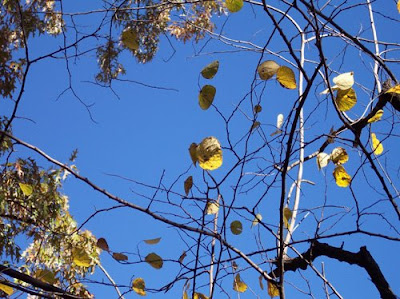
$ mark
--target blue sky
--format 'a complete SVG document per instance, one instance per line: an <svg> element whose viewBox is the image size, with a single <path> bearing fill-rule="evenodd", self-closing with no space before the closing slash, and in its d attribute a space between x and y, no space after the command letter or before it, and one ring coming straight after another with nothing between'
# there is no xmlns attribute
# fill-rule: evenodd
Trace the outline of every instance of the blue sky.
<svg viewBox="0 0 400 299"><path fill-rule="evenodd" d="M128 74L122 78L176 90L163 90L125 82L114 82L113 87L119 98L110 90L91 84L97 71L95 53L91 52L70 65L74 87L83 102L94 104L90 110L95 122L91 120L84 106L69 92L59 96L68 85L65 61L53 59L43 61L33 66L18 115L31 120L19 119L14 122L14 136L33 144L61 162L66 162L74 148L79 150L76 164L81 174L112 193L140 205L146 205L147 200L138 195L152 196L154 191L127 180L137 181L156 186L163 175L163 183L167 188L183 173L173 190L183 194L183 180L191 174L198 188L204 191L205 185L201 184L203 173L199 167L193 168L188 151L189 145L208 136L216 136L227 147L225 125L213 107L204 112L198 107L197 98L200 86L210 83L198 76L204 66L215 59L220 61L219 73L209 82L218 88L214 105L225 115L229 115L237 103L249 93L261 53L249 51L238 51L216 40L206 39L197 44L190 42L183 44L172 40L175 53L164 36L154 61L144 65L137 63L129 52L121 55ZM97 236L106 238L112 250L127 253L131 261L137 261L138 250L143 256L154 250L165 259L177 259L187 247L176 230L153 220L146 215L124 208L98 215L85 226ZM318 206L326 199L329 204L343 208L327 209L328 214L343 213L346 207L353 208L354 203L349 190L337 187L331 174L333 165L319 173L313 159L305 166L305 178L315 182L315 186L303 185L301 210ZM251 41L261 46L272 30L260 8L245 4L245 9L239 13L215 18L218 31L226 20L223 34L237 40ZM320 270L323 260L328 278L345 298L377 298L378 294L362 269L320 257L314 265ZM360 235L353 235L328 241L330 245L339 246L344 242L346 250L355 251L365 244L376 259L395 292L400 293L397 270L400 262L395 253L400 249L397 243ZM268 135L273 132L277 114L288 115L297 97L296 91L285 90L275 80L266 82L264 93L257 89L263 109L259 120L275 154L279 156L281 138L273 140ZM126 265L119 264L104 252L100 261L118 284L129 286L132 277L143 277L148 287L156 289L173 277L181 267L172 262L166 262L162 270L155 270L145 263ZM71 178L66 181L63 192L69 196L72 214L80 224L96 210L113 206L111 201L82 183ZM316 85L305 107L306 115L318 108L306 122L306 139L310 140L339 124L332 105L317 94L325 87ZM349 48L344 60L334 59L331 67L340 73L353 70L357 83L372 86L371 62L360 56L358 52ZM248 220L241 218L245 231L241 236L234 236L228 231L228 240L246 253L258 248L255 240L259 232L266 248L275 246L272 238L257 227L250 229L251 219L243 213ZM270 191L257 210L268 224L277 224L278 214L279 187ZM247 96L242 113L237 113L230 129L235 141L245 134L252 123L244 116L252 111ZM254 292L248 291L239 298L263 298L269 295L258 287L258 274L249 268L240 275ZM360 173L354 181L354 189L363 207L375 201L380 196L365 187L365 180ZM59 47L60 38L41 37L37 41L32 40L30 48L34 57ZM367 30L362 34L371 38L368 22L355 15L344 15L341 20L351 33ZM398 26L397 22L390 22L376 14L379 38L395 42L399 40L392 27ZM383 145L387 151L381 160L395 174L394 158L400 142L394 138ZM250 207L265 190L262 182L258 187L240 195L235 205ZM296 231L295 240L303 239L314 234L316 222L310 214ZM379 219L372 216L365 218L365 229L396 235ZM304 272L318 299L323 297L322 283L310 269ZM369 94L358 87L359 103L349 114L350 118L359 115L369 100ZM350 158L346 168L351 174L355 173L361 160L356 149L347 146ZM89 284L97 298L112 298L117 296L112 288ZM392 2L377 1L376 5L381 13L399 19ZM222 178L235 160L227 151L221 168L212 173L217 179ZM184 282L180 282L166 294L148 294L149 298L179 298ZM354 215L350 212L331 231L340 231L354 227ZM237 169L223 187L225 200L229 201L232 186L241 174ZM344 46L327 39L327 57L334 58ZM296 287L307 289L307 285L298 274L288 273L287 280ZM306 298L296 288L287 283L288 298ZM232 288L233 277L226 277L223 286L232 298L236 296ZM378 207L396 224L391 205L385 204ZM282 41L277 35L271 44L271 49L277 51L285 49ZM390 118L376 125L379 135L387 132ZM256 160L245 171L256 171L258 167L267 166L266 161ZM144 244L141 240L162 237L160 244L151 246ZM306 154L313 152L321 144L317 142L306 147ZM106 282L104 275L97 269L93 279ZM169 212L164 204L156 204L154 208L164 213ZM260 146L262 138L254 133L254 146ZM336 216L322 225L328 228L338 220ZM189 209L194 213L200 212L193 204L187 203ZM79 10L88 10L96 5L80 6ZM215 298L227 298L217 290ZM238 219L238 215L231 215L227 222ZM34 155L20 148L22 155ZM370 169L365 167L366 176L371 175ZM10 109L10 104L4 103L4 110ZM315 66L311 64L306 67L310 72ZM246 264L242 260L238 266L245 268ZM208 288L204 287L199 290L207 294ZM398 66L393 66L394 74L398 72ZM203 277L199 285L208 283ZM361 8L360 14L366 15L366 10ZM303 245L298 250L303 251L308 247ZM173 200L179 202L180 198L174 195ZM165 200L165 192L158 197ZM188 255L187 261L193 260L193 256ZM263 259L274 257L274 253ZM132 293L126 297L138 296Z"/></svg>

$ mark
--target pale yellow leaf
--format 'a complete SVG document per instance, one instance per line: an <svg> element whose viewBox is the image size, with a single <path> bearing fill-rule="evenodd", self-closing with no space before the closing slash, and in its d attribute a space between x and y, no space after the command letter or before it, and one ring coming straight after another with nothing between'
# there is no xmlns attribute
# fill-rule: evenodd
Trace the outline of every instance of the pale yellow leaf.
<svg viewBox="0 0 400 299"><path fill-rule="evenodd" d="M14 292L13 288L7 285L3 284L0 283L0 290L7 294L9 296L11 296Z"/></svg>
<svg viewBox="0 0 400 299"><path fill-rule="evenodd" d="M382 117L384 112L381 108L381 110L378 110L375 115L368 120L368 123L373 123L379 121Z"/></svg>
<svg viewBox="0 0 400 299"><path fill-rule="evenodd" d="M115 251L112 255L113 258L118 261L124 261L128 260L128 257L124 254L116 252Z"/></svg>
<svg viewBox="0 0 400 299"><path fill-rule="evenodd" d="M235 235L240 235L242 233L243 229L242 223L240 221L234 220L236 221L233 221L230 225L231 232Z"/></svg>
<svg viewBox="0 0 400 299"><path fill-rule="evenodd" d="M266 60L268 61L265 61L258 66L257 71L259 75L262 80L267 80L273 77L277 72L280 66L275 61L271 60Z"/></svg>
<svg viewBox="0 0 400 299"><path fill-rule="evenodd" d="M347 90L351 88L354 84L354 72L349 72L338 75L334 79L333 77L333 82L335 85L333 88L337 87L340 90Z"/></svg>
<svg viewBox="0 0 400 299"><path fill-rule="evenodd" d="M219 204L216 202L212 200L212 201L207 202L206 209L206 214L209 215L213 214L217 214L219 210Z"/></svg>
<svg viewBox="0 0 400 299"><path fill-rule="evenodd" d="M83 249L74 248L72 251L72 255L73 261L77 266L84 267L90 267L92 259L91 258L87 252Z"/></svg>
<svg viewBox="0 0 400 299"><path fill-rule="evenodd" d="M244 3L243 0L225 0L225 5L230 12L233 13L240 11L242 8Z"/></svg>
<svg viewBox="0 0 400 299"><path fill-rule="evenodd" d="M377 138L375 133L371 133L372 147L373 150L375 155L381 155L384 149L382 144Z"/></svg>
<svg viewBox="0 0 400 299"><path fill-rule="evenodd" d="M159 237L157 238L144 240L145 243L150 245L154 245L159 243L161 239L161 237Z"/></svg>
<svg viewBox="0 0 400 299"><path fill-rule="evenodd" d="M351 177L346 171L343 166L339 165L334 169L333 174L334 177L337 185L344 188L349 186L351 182Z"/></svg>
<svg viewBox="0 0 400 299"><path fill-rule="evenodd" d="M200 91L198 98L201 109L206 110L210 107L214 100L215 95L216 93L216 89L214 86L210 85L204 85Z"/></svg>
<svg viewBox="0 0 400 299"><path fill-rule="evenodd" d="M219 61L217 60L212 62L202 69L201 74L205 79L212 79L218 71L219 67Z"/></svg>
<svg viewBox="0 0 400 299"><path fill-rule="evenodd" d="M284 214L283 217L284 225L287 229L289 227L289 223L292 217L292 213L293 214L291 210L289 209L291 208L285 207L283 213Z"/></svg>
<svg viewBox="0 0 400 299"><path fill-rule="evenodd" d="M237 273L234 279L233 286L233 288L234 290L240 293L242 293L246 291L248 287L247 286L241 279L240 276L239 272L238 275Z"/></svg>
<svg viewBox="0 0 400 299"><path fill-rule="evenodd" d="M328 165L329 162L331 157L329 154L322 152L317 155L316 160L319 171L320 170Z"/></svg>
<svg viewBox="0 0 400 299"><path fill-rule="evenodd" d="M97 241L97 245L96 243L97 247L98 247L103 250L108 251L109 251L109 247L107 241L103 238L99 238Z"/></svg>
<svg viewBox="0 0 400 299"><path fill-rule="evenodd" d="M163 265L163 260L160 256L155 253L150 253L145 257L145 261L154 268L157 269L161 269Z"/></svg>
<svg viewBox="0 0 400 299"><path fill-rule="evenodd" d="M252 227L256 225L258 225L258 223L262 220L262 216L261 214L257 214L253 221L252 222Z"/></svg>
<svg viewBox="0 0 400 299"><path fill-rule="evenodd" d="M139 47L139 43L138 39L137 34L134 28L130 27L128 27L122 32L121 37L121 41L124 47L125 47L131 50L132 51L136 51Z"/></svg>
<svg viewBox="0 0 400 299"><path fill-rule="evenodd" d="M331 151L330 159L333 163L337 165L346 163L349 159L349 157L345 149L341 147L337 147Z"/></svg>
<svg viewBox="0 0 400 299"><path fill-rule="evenodd" d="M275 297L279 297L280 296L278 287L274 284L268 281L267 283L268 287L268 293L271 298Z"/></svg>
<svg viewBox="0 0 400 299"><path fill-rule="evenodd" d="M206 170L214 170L220 167L223 161L222 152L221 146L218 140L214 137L207 137L198 145L196 152L198 161L200 167Z"/></svg>
<svg viewBox="0 0 400 299"><path fill-rule="evenodd" d="M133 281L132 286L132 288L138 295L142 296L146 296L145 285L145 280L144 282L143 278L137 278Z"/></svg>
<svg viewBox="0 0 400 299"><path fill-rule="evenodd" d="M19 183L20 188L24 195L26 196L30 196L33 192L33 186L29 184Z"/></svg>
<svg viewBox="0 0 400 299"><path fill-rule="evenodd" d="M357 102L357 97L355 92L353 88L349 88L351 89L344 90L338 89L335 101L340 111L347 111L351 109Z"/></svg>
<svg viewBox="0 0 400 299"><path fill-rule="evenodd" d="M280 66L277 71L277 79L280 84L284 87L288 89L295 89L297 86L294 72L293 71L293 70L288 67L284 66Z"/></svg>
<svg viewBox="0 0 400 299"><path fill-rule="evenodd" d="M198 161L197 154L197 146L199 146L195 143L192 143L189 148L189 151L191 159L195 167Z"/></svg>

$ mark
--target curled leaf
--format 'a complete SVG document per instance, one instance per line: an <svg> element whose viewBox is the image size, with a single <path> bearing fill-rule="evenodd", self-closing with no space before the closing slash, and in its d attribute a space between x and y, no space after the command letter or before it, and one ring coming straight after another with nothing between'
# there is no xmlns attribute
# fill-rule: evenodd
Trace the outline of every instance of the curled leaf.
<svg viewBox="0 0 400 299"><path fill-rule="evenodd" d="M218 71L219 67L219 61L217 60L215 61L214 61L209 64L202 69L201 74L205 79L212 79Z"/></svg>
<svg viewBox="0 0 400 299"><path fill-rule="evenodd" d="M234 279L233 286L233 288L234 290L240 293L242 293L246 291L248 287L247 286L241 279L240 276L239 272L238 275L237 273Z"/></svg>
<svg viewBox="0 0 400 299"><path fill-rule="evenodd" d="M328 165L329 162L331 157L329 154L322 152L318 154L316 159L318 168L320 170Z"/></svg>
<svg viewBox="0 0 400 299"><path fill-rule="evenodd" d="M230 225L231 232L235 235L240 235L242 233L243 229L242 223L241 222L236 220L237 221L233 221Z"/></svg>
<svg viewBox="0 0 400 299"><path fill-rule="evenodd" d="M187 197L193 185L193 178L194 177L190 176L184 181L184 190Z"/></svg>
<svg viewBox="0 0 400 299"><path fill-rule="evenodd" d="M222 165L223 160L222 155L222 151L221 146L218 140L214 137L206 137L197 147L197 152L196 150L197 157L200 167L206 170L214 170L218 168Z"/></svg>
<svg viewBox="0 0 400 299"><path fill-rule="evenodd" d="M101 249L107 251L109 251L109 247L107 242L106 239L102 238L99 238L97 241L96 246Z"/></svg>
<svg viewBox="0 0 400 299"><path fill-rule="evenodd" d="M280 66L278 70L277 71L277 79L280 84L284 87L288 89L295 89L297 86L294 72L293 71L293 70L288 67L284 66Z"/></svg>
<svg viewBox="0 0 400 299"><path fill-rule="evenodd" d="M212 201L207 202L206 209L206 214L209 215L213 214L217 214L219 210L219 206L218 202L216 202L212 200Z"/></svg>
<svg viewBox="0 0 400 299"><path fill-rule="evenodd" d="M210 85L206 85L201 88L198 98L199 100L199 104L201 108L201 109L206 110L210 107L213 102L216 93L216 89L214 86Z"/></svg>
<svg viewBox="0 0 400 299"><path fill-rule="evenodd" d="M159 243L161 239L161 237L157 238L144 240L145 243L150 245L154 245Z"/></svg>
<svg viewBox="0 0 400 299"><path fill-rule="evenodd" d="M243 0L225 0L225 5L230 12L233 13L240 11L242 8L244 3Z"/></svg>
<svg viewBox="0 0 400 299"><path fill-rule="evenodd" d="M163 260L160 256L155 253L150 253L145 257L145 261L154 268L157 269L161 269L163 265Z"/></svg>
<svg viewBox="0 0 400 299"><path fill-rule="evenodd" d="M113 258L118 261L124 261L128 260L128 257L124 254L116 252L115 251L112 255Z"/></svg>
<svg viewBox="0 0 400 299"><path fill-rule="evenodd" d="M351 182L351 177L346 171L343 166L339 165L334 169L333 174L334 177L337 185L344 188L349 186Z"/></svg>
<svg viewBox="0 0 400 299"><path fill-rule="evenodd" d="M138 295L142 296L146 296L145 285L145 280L144 282L143 278L136 278L132 283L132 288Z"/></svg>
<svg viewBox="0 0 400 299"><path fill-rule="evenodd" d="M349 157L345 149L341 147L336 147L336 148L332 150L330 157L331 161L335 164L337 165L346 163L348 161Z"/></svg>
<svg viewBox="0 0 400 299"><path fill-rule="evenodd" d="M273 77L277 72L280 66L275 61L271 60L266 60L268 61L265 61L258 66L257 71L259 75L262 80L267 80Z"/></svg>
<svg viewBox="0 0 400 299"><path fill-rule="evenodd" d="M335 101L340 111L347 111L351 109L357 102L357 97L355 92L353 88L349 88L351 89L344 90L338 89Z"/></svg>
<svg viewBox="0 0 400 299"><path fill-rule="evenodd" d="M377 138L375 133L371 133L372 147L373 150L375 155L381 155L384 149L382 144Z"/></svg>
<svg viewBox="0 0 400 299"><path fill-rule="evenodd" d="M375 115L368 120L368 123L373 123L379 121L382 117L384 112L381 108L381 110L378 110Z"/></svg>

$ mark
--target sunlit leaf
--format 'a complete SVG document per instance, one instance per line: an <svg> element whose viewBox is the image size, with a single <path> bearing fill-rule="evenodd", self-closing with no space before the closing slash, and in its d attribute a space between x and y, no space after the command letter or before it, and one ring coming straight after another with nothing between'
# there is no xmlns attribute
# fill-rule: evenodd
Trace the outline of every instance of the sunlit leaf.
<svg viewBox="0 0 400 299"><path fill-rule="evenodd" d="M254 113L260 113L262 110L262 106L260 105L255 105L254 108Z"/></svg>
<svg viewBox="0 0 400 299"><path fill-rule="evenodd" d="M132 51L136 51L139 47L139 41L135 29L131 27L128 27L122 32L121 37L121 41L124 47L125 47L131 50Z"/></svg>
<svg viewBox="0 0 400 299"><path fill-rule="evenodd" d="M197 161L198 163L197 152L197 145L196 143L192 143L189 148L189 151L191 159L194 165L196 166Z"/></svg>
<svg viewBox="0 0 400 299"><path fill-rule="evenodd" d="M213 214L217 214L219 210L219 204L216 202L212 200L212 201L207 202L206 209L206 214L209 215Z"/></svg>
<svg viewBox="0 0 400 299"><path fill-rule="evenodd" d="M74 248L72 251L73 262L78 266L83 267L90 267L91 263L91 259L92 260L88 253L83 249Z"/></svg>
<svg viewBox="0 0 400 299"><path fill-rule="evenodd" d="M378 110L374 116L369 119L368 118L368 123L373 123L379 121L382 117L384 112L381 108L381 110Z"/></svg>
<svg viewBox="0 0 400 299"><path fill-rule="evenodd" d="M0 283L0 290L7 294L9 296L11 296L14 292L13 288L7 285L3 284Z"/></svg>
<svg viewBox="0 0 400 299"><path fill-rule="evenodd" d="M242 8L244 3L243 0L225 0L225 4L228 10L232 13L234 13L240 11Z"/></svg>
<svg viewBox="0 0 400 299"><path fill-rule="evenodd" d="M183 296L183 298L181 299L189 299L189 297L187 291L184 291Z"/></svg>
<svg viewBox="0 0 400 299"><path fill-rule="evenodd" d="M237 221L233 221L230 226L231 232L235 235L240 235L242 233L243 229L242 224L241 222L236 220Z"/></svg>
<svg viewBox="0 0 400 299"><path fill-rule="evenodd" d="M146 296L145 285L145 280L144 282L143 278L136 278L132 283L132 288L138 295L142 296Z"/></svg>
<svg viewBox="0 0 400 299"><path fill-rule="evenodd" d="M398 0L397 5L397 9L400 14L400 0Z"/></svg>
<svg viewBox="0 0 400 299"><path fill-rule="evenodd" d="M124 261L128 260L128 257L124 254L116 252L115 251L112 255L113 258L118 261Z"/></svg>
<svg viewBox="0 0 400 299"><path fill-rule="evenodd" d="M384 149L382 144L377 138L375 133L371 133L372 147L373 150L375 155L381 155Z"/></svg>
<svg viewBox="0 0 400 299"><path fill-rule="evenodd" d="M263 277L261 274L259 277L259 285L262 291L263 289L264 291Z"/></svg>
<svg viewBox="0 0 400 299"><path fill-rule="evenodd" d="M343 166L339 165L334 169L333 174L334 177L337 185L340 187L344 187L344 188L349 186L351 182L351 177L346 171Z"/></svg>
<svg viewBox="0 0 400 299"><path fill-rule="evenodd" d="M348 72L339 75L334 78L333 77L333 82L339 90L347 90L351 88L354 84L354 72Z"/></svg>
<svg viewBox="0 0 400 299"><path fill-rule="evenodd" d="M289 228L289 223L291 219L293 214L291 210L289 209L291 208L285 207L283 212L283 216L284 226L287 228Z"/></svg>
<svg viewBox="0 0 400 299"><path fill-rule="evenodd" d="M357 102L357 97L355 92L353 88L349 88L351 89L344 90L338 89L335 101L340 111L347 111L351 109Z"/></svg>
<svg viewBox="0 0 400 299"><path fill-rule="evenodd" d="M319 171L320 170L328 165L331 156L329 154L322 152L317 155L316 160Z"/></svg>
<svg viewBox="0 0 400 299"><path fill-rule="evenodd" d="M233 288L234 290L240 293L242 293L246 291L248 287L247 286L242 280L241 282L240 273L236 274L235 279L234 277Z"/></svg>
<svg viewBox="0 0 400 299"><path fill-rule="evenodd" d="M210 85L206 85L201 88L198 98L199 100L199 104L201 108L201 109L206 110L210 107L213 102L216 93L216 89L214 86Z"/></svg>
<svg viewBox="0 0 400 299"><path fill-rule="evenodd" d="M150 245L154 245L159 243L161 239L161 237L157 238L144 240L145 243Z"/></svg>
<svg viewBox="0 0 400 299"><path fill-rule="evenodd" d="M184 190L187 197L193 185L193 178L194 177L190 176L184 181Z"/></svg>
<svg viewBox="0 0 400 299"><path fill-rule="evenodd" d="M25 196L30 196L33 192L33 186L29 184L19 183L19 185L21 189L21 190Z"/></svg>
<svg viewBox="0 0 400 299"><path fill-rule="evenodd" d="M284 115L282 114L278 114L277 118L277 122L276 125L277 129L280 129L282 126L284 122Z"/></svg>
<svg viewBox="0 0 400 299"><path fill-rule="evenodd" d="M257 214L253 221L252 222L252 227L259 224L259 223L262 219L262 215L261 214Z"/></svg>
<svg viewBox="0 0 400 299"><path fill-rule="evenodd" d="M271 60L266 60L268 61L265 61L258 66L257 71L259 75L262 80L267 80L273 77L277 72L280 66L275 61Z"/></svg>
<svg viewBox="0 0 400 299"><path fill-rule="evenodd" d="M210 298L205 295L204 294L195 292L193 295L194 299L208 299Z"/></svg>
<svg viewBox="0 0 400 299"><path fill-rule="evenodd" d="M196 152L198 161L200 167L206 170L214 170L220 167L223 161L222 152L221 146L218 140L214 137L207 137L197 146L197 150Z"/></svg>
<svg viewBox="0 0 400 299"><path fill-rule="evenodd" d="M293 71L293 70L288 67L284 66L280 66L277 71L277 79L280 84L284 87L288 89L295 89L297 86L294 72Z"/></svg>
<svg viewBox="0 0 400 299"><path fill-rule="evenodd" d="M345 149L341 147L337 147L331 151L330 159L333 163L337 165L346 163L349 159L349 157Z"/></svg>
<svg viewBox="0 0 400 299"><path fill-rule="evenodd" d="M109 251L109 247L107 241L103 238L99 238L97 241L97 245L96 243L97 247L98 247L103 250L108 251Z"/></svg>
<svg viewBox="0 0 400 299"><path fill-rule="evenodd" d="M400 94L400 84L398 85L394 85L396 86L392 87L385 92L386 93L393 93ZM400 0L399 1L398 6L400 2Z"/></svg>
<svg viewBox="0 0 400 299"><path fill-rule="evenodd" d="M275 297L279 297L280 296L278 287L274 284L268 281L267 283L268 287L268 293L271 298Z"/></svg>
<svg viewBox="0 0 400 299"><path fill-rule="evenodd" d="M187 251L184 251L181 255L178 260L181 264L187 255L186 252Z"/></svg>
<svg viewBox="0 0 400 299"><path fill-rule="evenodd" d="M35 271L34 276L36 278L42 281L50 284L54 284L57 281L55 273L47 269L39 269Z"/></svg>
<svg viewBox="0 0 400 299"><path fill-rule="evenodd" d="M163 260L160 256L155 253L150 253L145 257L145 261L154 268L157 269L161 269L163 265Z"/></svg>
<svg viewBox="0 0 400 299"><path fill-rule="evenodd" d="M202 69L201 74L205 79L212 79L218 71L219 65L219 61L217 60L212 62Z"/></svg>

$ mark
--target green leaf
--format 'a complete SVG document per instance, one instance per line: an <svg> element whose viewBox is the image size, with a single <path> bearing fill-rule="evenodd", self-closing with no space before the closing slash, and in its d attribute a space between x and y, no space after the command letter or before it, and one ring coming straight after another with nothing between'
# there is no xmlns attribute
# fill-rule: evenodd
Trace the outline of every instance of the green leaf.
<svg viewBox="0 0 400 299"><path fill-rule="evenodd" d="M204 85L200 91L198 99L199 99L199 104L201 108L201 109L206 110L212 105L216 93L216 89L214 86L210 85Z"/></svg>
<svg viewBox="0 0 400 299"><path fill-rule="evenodd" d="M219 67L219 61L217 60L212 62L202 69L201 74L205 79L211 79L215 76L218 71Z"/></svg>
<svg viewBox="0 0 400 299"><path fill-rule="evenodd" d="M22 191L25 196L30 196L33 192L33 186L29 184L19 183L19 185Z"/></svg>
<svg viewBox="0 0 400 299"><path fill-rule="evenodd" d="M232 13L234 13L240 11L242 8L244 3L243 0L226 0L225 3L226 6L228 10Z"/></svg>
<svg viewBox="0 0 400 299"><path fill-rule="evenodd" d="M230 228L233 234L235 235L239 235L241 234L243 229L242 224L241 222L236 220L231 223Z"/></svg>
<svg viewBox="0 0 400 299"><path fill-rule="evenodd" d="M154 268L157 269L161 269L163 265L163 260L160 256L155 253L150 253L145 257L145 261Z"/></svg>

